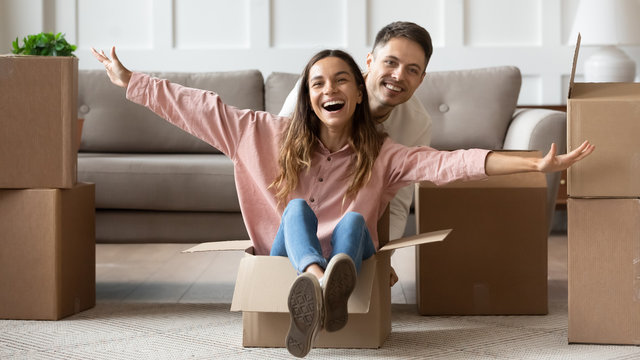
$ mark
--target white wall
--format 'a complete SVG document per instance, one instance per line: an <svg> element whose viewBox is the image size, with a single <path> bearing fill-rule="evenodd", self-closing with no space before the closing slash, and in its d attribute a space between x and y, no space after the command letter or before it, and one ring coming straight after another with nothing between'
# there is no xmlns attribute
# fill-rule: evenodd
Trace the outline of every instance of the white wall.
<svg viewBox="0 0 640 360"><path fill-rule="evenodd" d="M64 32L69 41L78 45L77 55L82 69L101 68L89 53L89 46L107 50L112 45L116 45L120 59L131 69L143 71L219 71L254 68L260 69L266 76L273 71L299 72L313 53L324 48L343 48L349 51L362 66L376 32L382 26L394 20L412 20L428 29L433 37L435 49L428 71L463 69L502 65L517 65L523 73L523 84L519 104L561 104L565 101L575 39L568 39L578 0L106 0L0 0L0 53L9 52L14 37L45 31ZM623 47L635 61L640 60L640 47ZM594 49L584 47L581 52L578 70L580 75L583 61Z"/></svg>

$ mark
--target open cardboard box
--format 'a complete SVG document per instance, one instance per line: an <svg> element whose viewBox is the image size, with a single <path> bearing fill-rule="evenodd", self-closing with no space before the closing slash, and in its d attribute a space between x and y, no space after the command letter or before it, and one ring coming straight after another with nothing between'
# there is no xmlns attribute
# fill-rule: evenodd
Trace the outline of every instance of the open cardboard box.
<svg viewBox="0 0 640 360"><path fill-rule="evenodd" d="M578 36L571 73L567 105L567 133L568 151L575 149L586 139L596 146L597 150L587 158L575 164L567 170L568 186L567 190L570 197L636 197L640 196L640 155L640 142L638 138L640 131L640 83L575 83L575 74L580 45L580 36Z"/></svg>
<svg viewBox="0 0 640 360"><path fill-rule="evenodd" d="M287 257L254 256L251 240L241 241L213 242L200 244L183 252L243 250L247 253L240 263L231 307L231 311L243 311L243 347L284 347L290 320L287 302L290 287L298 274ZM441 230L387 242L388 234L388 211L378 224L378 228L381 247L375 255L363 262L358 278L357 285L349 300L349 322L342 330L332 333L320 331L313 347L344 348L378 348L383 344L391 331L390 258L393 249L444 240L451 230Z"/></svg>

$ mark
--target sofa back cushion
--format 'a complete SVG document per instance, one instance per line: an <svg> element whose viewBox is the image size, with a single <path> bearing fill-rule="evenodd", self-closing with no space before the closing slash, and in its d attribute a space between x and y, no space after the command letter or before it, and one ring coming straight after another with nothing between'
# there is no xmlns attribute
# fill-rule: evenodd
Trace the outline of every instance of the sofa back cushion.
<svg viewBox="0 0 640 360"><path fill-rule="evenodd" d="M279 113L288 95L294 87L301 74L277 72L273 72L267 77L265 85L265 110L270 113L275 114Z"/></svg>
<svg viewBox="0 0 640 360"><path fill-rule="evenodd" d="M450 150L471 148L502 149L507 130L516 108L521 85L521 75L518 67L508 66L478 69L434 72L427 72L425 79L415 94L422 102L432 118L432 137L431 146L441 150Z"/></svg>
<svg viewBox="0 0 640 360"><path fill-rule="evenodd" d="M79 70L78 117L85 119L80 151L87 152L177 153L220 153L217 149L165 121L147 109L126 100L124 89L111 84L104 70ZM264 110L264 80L259 70L247 70L245 71L197 73L178 73L172 72L150 73L151 75L190 87L213 91L219 94L225 103L244 109Z"/></svg>

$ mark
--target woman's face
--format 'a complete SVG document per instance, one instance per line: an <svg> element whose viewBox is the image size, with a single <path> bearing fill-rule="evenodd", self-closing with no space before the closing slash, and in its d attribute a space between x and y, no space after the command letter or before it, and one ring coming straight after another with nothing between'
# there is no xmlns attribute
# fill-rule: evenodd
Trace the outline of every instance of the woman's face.
<svg viewBox="0 0 640 360"><path fill-rule="evenodd" d="M348 64L338 57L327 57L316 62L310 69L308 82L311 104L315 113L325 126L334 130L345 130L350 128L355 110L357 104L361 103L363 95Z"/></svg>

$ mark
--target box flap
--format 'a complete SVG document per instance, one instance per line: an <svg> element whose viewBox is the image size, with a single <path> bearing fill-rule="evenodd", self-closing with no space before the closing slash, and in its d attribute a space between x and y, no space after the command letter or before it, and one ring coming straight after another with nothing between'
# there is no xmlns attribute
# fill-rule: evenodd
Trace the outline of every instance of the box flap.
<svg viewBox="0 0 640 360"><path fill-rule="evenodd" d="M388 243L378 250L380 252L385 251L412 246L429 243L433 242L442 241L448 236L452 229L448 229L444 230L440 230L426 233L419 234L390 241Z"/></svg>
<svg viewBox="0 0 640 360"><path fill-rule="evenodd" d="M297 273L287 257L273 256L255 256L247 254L240 262L231 307L231 311L272 312L289 313L287 299L291 285L297 277ZM377 261L375 255L362 263L361 271L358 276L356 287L349 299L348 308L349 313L367 313L369 309L371 293L375 276Z"/></svg>
<svg viewBox="0 0 640 360"><path fill-rule="evenodd" d="M211 251L227 251L244 250L252 246L252 240L231 240L229 241L221 241L201 243L186 250L183 250L182 253L189 253Z"/></svg>
<svg viewBox="0 0 640 360"><path fill-rule="evenodd" d="M576 68L577 66L577 62L581 40L581 35L582 34L578 33L574 54L570 79L568 98L571 98L572 92L574 85Z"/></svg>

